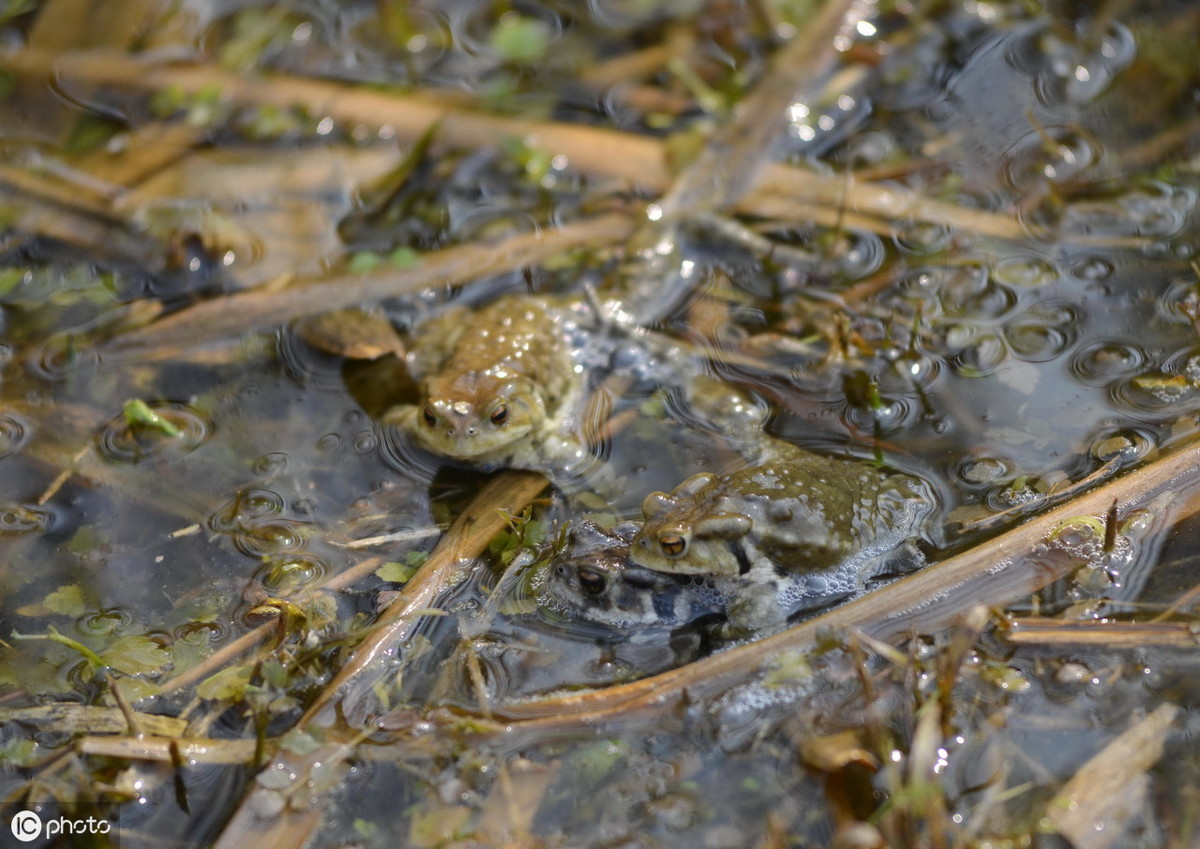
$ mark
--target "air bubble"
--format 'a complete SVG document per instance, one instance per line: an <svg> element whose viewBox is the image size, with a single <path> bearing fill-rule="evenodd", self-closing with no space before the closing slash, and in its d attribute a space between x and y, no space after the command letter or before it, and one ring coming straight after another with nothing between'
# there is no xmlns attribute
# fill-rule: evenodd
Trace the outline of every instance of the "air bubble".
<svg viewBox="0 0 1200 849"><path fill-rule="evenodd" d="M1148 431L1138 427L1103 431L1091 440L1089 450L1090 455L1102 463L1117 461L1122 466L1128 466L1149 454L1156 446L1156 438Z"/></svg>
<svg viewBox="0 0 1200 849"><path fill-rule="evenodd" d="M952 229L946 224L916 220L910 220L901 223L892 234L893 243L903 252L912 255L934 255L944 251L951 245Z"/></svg>
<svg viewBox="0 0 1200 849"><path fill-rule="evenodd" d="M983 502L988 508L996 512L1001 512L1017 508L1031 508L1040 505L1046 497L1037 479L1030 478L1019 483L1015 482L995 487L987 492L984 497Z"/></svg>
<svg viewBox="0 0 1200 849"><path fill-rule="evenodd" d="M186 623L177 627L173 633L174 641L182 642L194 647L218 646L225 642L230 632L230 625L224 620L216 620L214 621L195 621Z"/></svg>
<svg viewBox="0 0 1200 849"><path fill-rule="evenodd" d="M1017 297L1012 290L993 281L982 267L947 269L938 288L941 305L947 316L971 321L994 320L1001 318L1017 304Z"/></svg>
<svg viewBox="0 0 1200 849"><path fill-rule="evenodd" d="M74 333L64 332L50 337L35 350L29 361L29 370L37 377L55 382L73 378L80 378L94 373L99 368L99 357L94 348L78 335Z"/></svg>
<svg viewBox="0 0 1200 849"><path fill-rule="evenodd" d="M271 452L260 456L254 460L253 468L256 475L265 478L273 478L278 477L286 473L289 463L289 455L282 452Z"/></svg>
<svg viewBox="0 0 1200 849"><path fill-rule="evenodd" d="M940 361L925 354L904 352L894 360L895 368L916 386L927 390L933 386L942 370Z"/></svg>
<svg viewBox="0 0 1200 849"><path fill-rule="evenodd" d="M1113 193L1090 200L1078 199L1063 210L1061 224L1063 235L1080 234L1092 239L1139 237L1151 240L1142 250L1148 256L1159 258L1176 256L1176 248L1169 240L1182 232L1197 204L1198 193L1193 187L1168 184L1160 181L1145 181L1131 188L1126 183L1111 186Z"/></svg>
<svg viewBox="0 0 1200 849"><path fill-rule="evenodd" d="M48 509L36 506L20 504L0 505L0 534L12 534L41 533L47 531L53 523L55 518L54 513Z"/></svg>
<svg viewBox="0 0 1200 849"><path fill-rule="evenodd" d="M1009 256L996 263L992 271L992 278L1002 284L1027 288L1046 285L1054 282L1060 277L1054 265L1042 258L1031 256Z"/></svg>
<svg viewBox="0 0 1200 849"><path fill-rule="evenodd" d="M983 333L976 336L967 344L961 347L957 353L948 359L951 368L960 376L973 378L992 375L1006 359L1008 351L1002 339L997 335L990 333Z"/></svg>
<svg viewBox="0 0 1200 849"><path fill-rule="evenodd" d="M124 608L112 607L84 615L78 619L76 624L84 633L97 636L121 633L133 623L133 614Z"/></svg>
<svg viewBox="0 0 1200 849"><path fill-rule="evenodd" d="M1195 387L1182 376L1159 373L1148 373L1114 383L1110 389L1110 398L1118 406L1134 412L1163 415L1195 398Z"/></svg>
<svg viewBox="0 0 1200 849"><path fill-rule="evenodd" d="M977 487L983 485L992 484L1000 480L1008 478L1012 473L1014 468L1011 462L1003 458L984 455L964 458L957 464L954 470L954 474L957 479L969 487Z"/></svg>
<svg viewBox="0 0 1200 849"><path fill-rule="evenodd" d="M6 458L19 452L27 442L30 431L24 420L12 414L6 413L0 413L0 459Z"/></svg>
<svg viewBox="0 0 1200 849"><path fill-rule="evenodd" d="M1157 311L1159 316L1172 323L1192 326L1200 322L1200 282L1193 276L1187 276L1172 281L1162 296L1156 300Z"/></svg>
<svg viewBox="0 0 1200 849"><path fill-rule="evenodd" d="M1071 340L1068 334L1061 328L1031 323L1016 323L1005 329L1005 338L1013 354L1021 359L1034 362L1044 362L1055 358L1069 345Z"/></svg>
<svg viewBox="0 0 1200 849"><path fill-rule="evenodd" d="M1024 192L1036 190L1048 184L1054 185L1076 180L1086 173L1100 159L1101 145L1082 130L1069 127L1045 127L1028 133L1010 147L1002 157L1003 171L1006 180L1013 189Z"/></svg>
<svg viewBox="0 0 1200 849"><path fill-rule="evenodd" d="M1070 266L1070 272L1076 277L1082 280L1095 281L1104 280L1111 276L1115 269L1113 263L1106 258L1095 256L1083 256L1072 262Z"/></svg>
<svg viewBox="0 0 1200 849"><path fill-rule="evenodd" d="M1070 367L1072 375L1081 382L1093 386L1104 386L1115 380L1126 378L1138 373L1146 363L1147 356L1144 350L1135 344L1120 340L1101 340L1089 344L1076 351L1071 360Z"/></svg>
<svg viewBox="0 0 1200 849"><path fill-rule="evenodd" d="M845 404L841 414L842 421L850 428L864 433L891 434L903 429L916 415L919 408L906 397L885 397L878 399L878 405L861 405Z"/></svg>
<svg viewBox="0 0 1200 849"><path fill-rule="evenodd" d="M1136 53L1136 42L1130 30L1121 23L1110 18L1100 30L1095 19L1081 21L1073 31L1064 27L1041 24L1029 28L1015 36L1008 47L1007 56L1013 66L1033 78L1039 100L1049 108L1058 109L1065 105L1077 106L1090 103L1106 91L1115 76L1131 64Z"/></svg>
<svg viewBox="0 0 1200 849"><path fill-rule="evenodd" d="M257 572L256 577L266 591L273 595L287 595L319 581L327 574L329 567L324 561L310 555L294 555L286 557L270 557Z"/></svg>
<svg viewBox="0 0 1200 849"><path fill-rule="evenodd" d="M284 506L284 499L278 494L270 490L258 488L251 488L239 492L225 500L212 511L209 523L210 528L219 533L227 533L234 532L258 523L267 518L280 514Z"/></svg>
<svg viewBox="0 0 1200 849"><path fill-rule="evenodd" d="M378 440L376 434L372 431L364 431L356 436L353 443L353 450L359 454L368 454L373 452L378 446Z"/></svg>
<svg viewBox="0 0 1200 849"><path fill-rule="evenodd" d="M255 558L302 550L306 544L305 524L289 520L275 520L277 521L249 525L231 534L234 544L244 555Z"/></svg>
<svg viewBox="0 0 1200 849"><path fill-rule="evenodd" d="M1172 355L1164 364L1161 370L1147 371L1110 385L1110 395L1113 401L1120 406L1132 411L1157 415L1170 414L1180 414L1194 407L1200 396L1200 347L1190 346Z"/></svg>

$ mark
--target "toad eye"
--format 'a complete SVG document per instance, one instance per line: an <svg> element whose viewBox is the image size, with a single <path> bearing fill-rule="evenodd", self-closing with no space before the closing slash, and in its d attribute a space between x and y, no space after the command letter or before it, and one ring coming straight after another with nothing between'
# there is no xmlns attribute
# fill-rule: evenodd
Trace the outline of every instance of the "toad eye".
<svg viewBox="0 0 1200 849"><path fill-rule="evenodd" d="M578 573L579 583L581 591L587 595L594 596L599 596L605 591L607 583L603 574L595 570L587 568L581 568Z"/></svg>
<svg viewBox="0 0 1200 849"><path fill-rule="evenodd" d="M505 423L508 417L508 410L506 405L501 404L492 411L489 417L489 421L494 425L499 426Z"/></svg>
<svg viewBox="0 0 1200 849"><path fill-rule="evenodd" d="M422 416L426 425L430 427L435 427L437 424L437 416L431 405L426 405L422 411Z"/></svg>
<svg viewBox="0 0 1200 849"><path fill-rule="evenodd" d="M659 547L663 554L672 557L677 557L683 555L687 547L687 543L684 537L678 534L665 534L659 538Z"/></svg>

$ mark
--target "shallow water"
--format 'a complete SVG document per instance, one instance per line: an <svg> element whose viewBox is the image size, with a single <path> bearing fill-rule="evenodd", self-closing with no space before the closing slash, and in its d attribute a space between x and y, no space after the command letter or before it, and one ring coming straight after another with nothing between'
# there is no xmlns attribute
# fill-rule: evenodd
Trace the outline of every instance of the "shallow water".
<svg viewBox="0 0 1200 849"><path fill-rule="evenodd" d="M0 107L9 161L42 181L32 190L1 174L7 232L0 256L0 711L50 702L111 705L110 684L68 639L97 654L138 711L190 718L189 736L248 740L285 734L351 657L351 648L489 476L422 452L384 418L418 391L394 355L365 363L316 346L297 324L141 357L110 357L107 342L154 315L275 281L409 265L439 249L559 224L657 192L531 144L434 142L433 152L403 163L416 139L395 127L331 119L319 100L300 110L64 76L54 86L14 73ZM760 401L768 433L813 450L878 461L926 480L939 499L926 554L935 563L1076 494L1071 484L1146 462L1192 440L1200 397L1194 101L1194 11L1184 2L1133 4L1114 17L1066 5L1033 15L1024 4L962 4L931 19L889 7L860 29L853 68L821 99L794 110L773 159L909 197L891 204L861 195L765 201L740 235L705 222L676 233L695 286L688 303L656 324L657 338L693 345L673 353ZM604 413L615 425L598 450L622 487L599 496L554 489L535 506L521 546L510 530L338 707L350 726L382 721L316 790L321 824L312 845L520 846L827 845L853 822L898 845L1031 845L1063 783L1111 739L1161 703L1182 706L1166 758L1105 827L1117 846L1189 845L1195 814L1192 655L1181 647L1011 643L999 613L979 636L915 635L893 656L844 633L770 659L716 693L624 717L492 727L508 705L647 677L729 649L704 623L627 631L576 620L539 604L529 573L512 572L575 521L639 518L642 498L696 473L737 467L739 441L704 423L666 360L593 331L576 331L591 390L623 372ZM71 51L100 45L184 55L205 69L255 70L409 89L466 109L665 138L685 158L764 69L770 14L782 35L790 12L773 4L537 4L193 4L130 30L55 39L37 22L54 8L0 14L3 44ZM10 811L108 817L127 846L214 842L256 782L248 755L232 766L78 755L63 773L66 726L0 713L0 779ZM1144 624L1195 585L1189 480L1172 507L1120 516L1117 540L1074 526L1030 551L1006 553L1070 573L1007 613ZM601 245L524 269L371 303L406 343L449 302L481 304L510 291L583 301L637 264ZM588 75L597 62L684 40L684 59L614 82ZM178 688L177 677L264 623L277 623L259 655L237 654ZM151 125L182 131L178 155L157 163L125 131ZM358 566L363 575L332 592L319 587ZM1191 622L1187 600L1169 621Z"/></svg>

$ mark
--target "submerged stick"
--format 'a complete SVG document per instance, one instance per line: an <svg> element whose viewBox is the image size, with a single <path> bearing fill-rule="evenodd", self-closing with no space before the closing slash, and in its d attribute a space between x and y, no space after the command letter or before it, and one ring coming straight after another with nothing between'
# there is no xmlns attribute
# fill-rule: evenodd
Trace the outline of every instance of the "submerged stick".
<svg viewBox="0 0 1200 849"><path fill-rule="evenodd" d="M1177 705L1163 704L1118 736L1082 766L1045 807L1046 816L1057 831L1078 849L1102 849L1122 839L1125 823L1150 812L1147 772L1161 759L1171 727L1180 710Z"/></svg>
<svg viewBox="0 0 1200 849"><path fill-rule="evenodd" d="M1092 620L1070 620L1024 617L1010 621L1004 635L1007 641L1016 645L1039 646L1060 648L1070 646L1098 646L1114 650L1156 647L1195 649L1200 646L1200 638L1191 622L1099 622Z"/></svg>

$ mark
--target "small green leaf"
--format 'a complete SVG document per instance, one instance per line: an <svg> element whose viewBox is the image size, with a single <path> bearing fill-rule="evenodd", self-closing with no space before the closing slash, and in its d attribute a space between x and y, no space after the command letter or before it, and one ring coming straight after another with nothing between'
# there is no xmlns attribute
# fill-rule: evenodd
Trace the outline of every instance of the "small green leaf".
<svg viewBox="0 0 1200 849"><path fill-rule="evenodd" d="M280 738L280 744L284 749L297 755L307 755L320 747L321 743L309 734L297 728L292 728Z"/></svg>
<svg viewBox="0 0 1200 849"><path fill-rule="evenodd" d="M546 521L538 519L532 519L525 523L522 540L523 544L529 546L537 545L545 541L547 534L550 529L550 525Z"/></svg>
<svg viewBox="0 0 1200 849"><path fill-rule="evenodd" d="M170 653L148 637L133 634L119 639L100 654L105 664L121 672L131 675L152 673L160 670L171 661Z"/></svg>
<svg viewBox="0 0 1200 849"><path fill-rule="evenodd" d="M289 681L289 674L283 664L277 658L268 658L261 664L260 672L265 683L270 686L282 689L286 687Z"/></svg>
<svg viewBox="0 0 1200 849"><path fill-rule="evenodd" d="M472 812L470 808L464 805L454 806L444 805L437 802L429 801L421 804L410 816L407 844L415 849L432 849L454 841L466 833Z"/></svg>
<svg viewBox="0 0 1200 849"><path fill-rule="evenodd" d="M95 552L108 543L108 539L101 529L91 525L85 525L79 528L66 545L66 549L73 554L82 554Z"/></svg>
<svg viewBox="0 0 1200 849"><path fill-rule="evenodd" d="M383 259L376 253L368 251L361 251L354 254L351 258L348 264L348 269L351 273L358 274L370 272L378 268Z"/></svg>
<svg viewBox="0 0 1200 849"><path fill-rule="evenodd" d="M398 583L406 583L416 572L419 566L391 561L384 564L374 572L381 580Z"/></svg>
<svg viewBox="0 0 1200 849"><path fill-rule="evenodd" d="M151 111L156 117L163 118L169 117L186 106L188 97L185 91L177 83L157 90L149 102Z"/></svg>
<svg viewBox="0 0 1200 849"><path fill-rule="evenodd" d="M1028 679L1021 670L999 662L987 663L982 669L981 674L984 680L999 688L1013 693L1022 692L1029 689L1032 685Z"/></svg>
<svg viewBox="0 0 1200 849"><path fill-rule="evenodd" d="M405 269L413 268L419 265L421 260L420 254L412 248L407 246L399 246L392 251L388 256L388 263L396 268Z"/></svg>
<svg viewBox="0 0 1200 849"><path fill-rule="evenodd" d="M216 700L237 701L242 699L251 678L252 668L248 665L239 665L225 668L206 679L198 685L196 693L200 698Z"/></svg>
<svg viewBox="0 0 1200 849"><path fill-rule="evenodd" d="M153 697L161 694L161 687L153 681L137 678L121 678L120 683L120 692L127 702L134 703L142 699Z"/></svg>
<svg viewBox="0 0 1200 849"><path fill-rule="evenodd" d="M763 684L767 689L774 689L801 684L810 679L813 674L807 653L799 651L784 652L776 658L764 677Z"/></svg>
<svg viewBox="0 0 1200 849"><path fill-rule="evenodd" d="M132 399L123 406L123 413L127 424L132 428L140 428L155 429L169 437L177 437L181 435L180 429L174 424L152 409L145 401L138 399Z"/></svg>
<svg viewBox="0 0 1200 849"><path fill-rule="evenodd" d="M0 270L0 298L10 295L14 290L32 276L27 269L17 267L15 268L9 268Z"/></svg>
<svg viewBox="0 0 1200 849"><path fill-rule="evenodd" d="M516 63L529 64L540 60L546 52L549 42L549 30L545 23L537 19L525 17L509 12L501 17L492 31L489 38L490 46L505 60Z"/></svg>
<svg viewBox="0 0 1200 849"><path fill-rule="evenodd" d="M30 766L36 762L38 756L37 745L32 739L13 739L0 747L0 767L25 767Z"/></svg>
<svg viewBox="0 0 1200 849"><path fill-rule="evenodd" d="M570 768L574 774L574 778L582 788L589 789L598 785L619 765L626 762L630 756L630 748L624 741L609 739L587 744L574 751L569 761Z"/></svg>
<svg viewBox="0 0 1200 849"><path fill-rule="evenodd" d="M74 618L82 615L86 609L85 599L83 590L77 583L62 587L47 595L43 601L44 606L55 613Z"/></svg>

